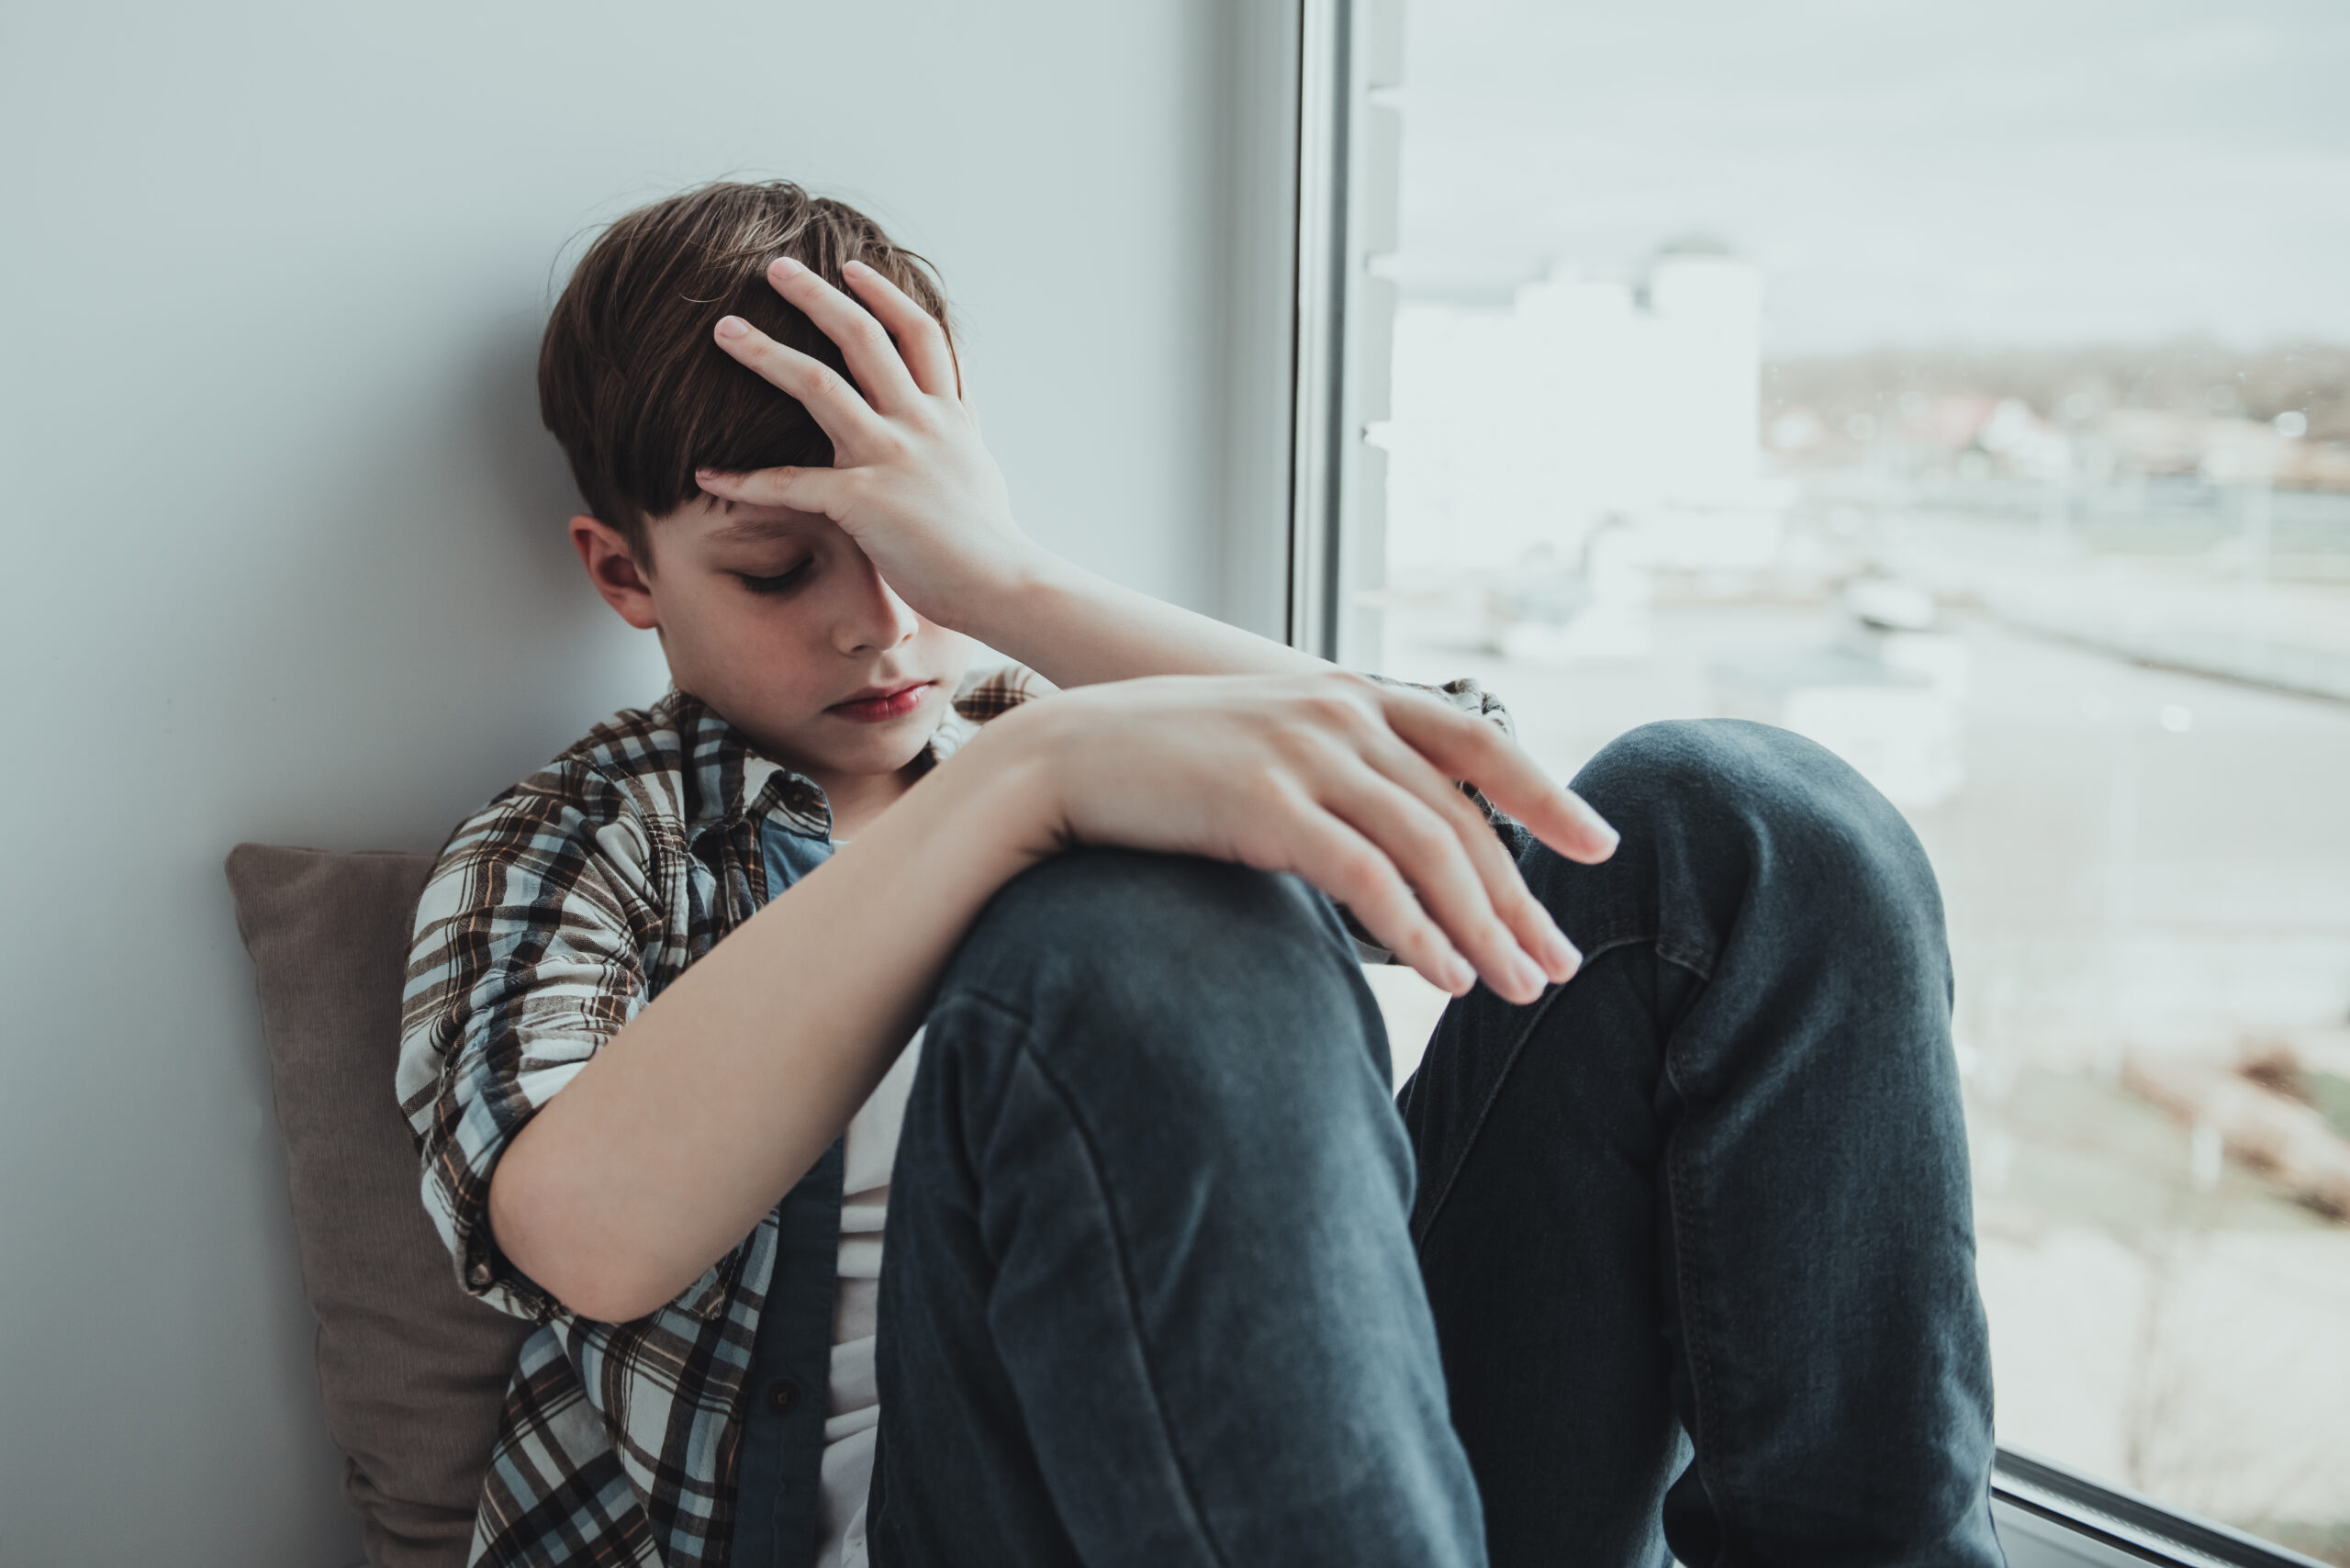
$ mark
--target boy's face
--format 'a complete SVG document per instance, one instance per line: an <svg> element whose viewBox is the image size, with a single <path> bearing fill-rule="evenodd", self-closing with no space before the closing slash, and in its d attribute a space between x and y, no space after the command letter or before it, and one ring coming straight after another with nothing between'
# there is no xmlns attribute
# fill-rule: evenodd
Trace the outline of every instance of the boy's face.
<svg viewBox="0 0 2350 1568"><path fill-rule="evenodd" d="M600 593L632 626L657 630L674 680L744 731L761 754L806 771L820 783L901 770L921 752L943 719L973 652L970 640L916 615L899 599L848 535L822 515L702 499L651 522L651 571L641 569L617 532L592 517L572 518L570 535Z"/></svg>

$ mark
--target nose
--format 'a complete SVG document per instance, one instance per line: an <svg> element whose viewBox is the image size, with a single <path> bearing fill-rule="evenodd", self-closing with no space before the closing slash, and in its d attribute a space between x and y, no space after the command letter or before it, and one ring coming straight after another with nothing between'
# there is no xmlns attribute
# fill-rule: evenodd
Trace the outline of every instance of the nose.
<svg viewBox="0 0 2350 1568"><path fill-rule="evenodd" d="M836 628L836 644L845 654L856 655L890 651L911 638L919 628L919 618L886 583L869 559L859 551L856 555L853 588Z"/></svg>

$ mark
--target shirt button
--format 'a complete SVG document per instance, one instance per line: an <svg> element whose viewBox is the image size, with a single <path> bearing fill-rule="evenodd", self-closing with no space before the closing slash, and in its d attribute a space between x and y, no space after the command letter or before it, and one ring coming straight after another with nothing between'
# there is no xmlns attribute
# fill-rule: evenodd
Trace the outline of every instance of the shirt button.
<svg viewBox="0 0 2350 1568"><path fill-rule="evenodd" d="M779 1379L769 1384L766 1395L767 1406L776 1415L789 1415L798 1407L801 1401L802 1390L797 1383L789 1379Z"/></svg>

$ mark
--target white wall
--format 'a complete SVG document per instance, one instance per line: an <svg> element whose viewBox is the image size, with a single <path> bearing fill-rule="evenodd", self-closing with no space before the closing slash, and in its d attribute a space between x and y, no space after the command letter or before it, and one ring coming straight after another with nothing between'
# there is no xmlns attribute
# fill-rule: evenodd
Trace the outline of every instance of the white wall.
<svg viewBox="0 0 2350 1568"><path fill-rule="evenodd" d="M1128 582L1197 606L1225 597L1225 383L1237 344L1286 326L1237 328L1222 192L1237 148L1225 132L1237 0L630 6L529 1L326 6L228 0L216 6L9 6L0 28L0 517L6 517L5 924L0 945L0 1564L332 1564L358 1556L317 1408L254 1010L219 866L238 839L431 848L456 817L616 707L658 692L657 656L586 592L559 532L572 492L534 409L532 358L565 240L631 205L713 175L785 174L865 203L939 264L962 311L990 430L1032 532Z"/></svg>

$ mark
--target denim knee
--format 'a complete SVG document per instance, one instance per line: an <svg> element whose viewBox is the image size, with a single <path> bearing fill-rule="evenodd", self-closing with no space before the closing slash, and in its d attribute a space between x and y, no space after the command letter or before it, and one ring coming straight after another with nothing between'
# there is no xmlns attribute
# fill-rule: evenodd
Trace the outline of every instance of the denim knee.
<svg viewBox="0 0 2350 1568"><path fill-rule="evenodd" d="M1335 1075L1384 1077L1386 1040L1341 924L1328 902L1301 880L1202 857L1089 848L1047 860L1007 884L976 921L941 985L939 1007L987 1005L1021 1019L1025 1047L1046 1070L1095 1102L1096 1114L1170 1116L1223 1126L1327 1103L1313 1087Z"/></svg>
<svg viewBox="0 0 2350 1568"><path fill-rule="evenodd" d="M1744 880L1765 876L1823 923L1894 924L1939 944L1942 933L1940 891L1922 847L1902 815L1851 766L1814 741L1774 726L1737 719L1659 722L1631 730L1604 747L1577 776L1572 786L1631 840L1639 836L1675 870L1684 857L1703 862L1684 868L1717 884L1732 869Z"/></svg>
<svg viewBox="0 0 2350 1568"><path fill-rule="evenodd" d="M1643 725L1611 743L1579 774L1574 785L1624 835L1615 857L1596 868L1573 866L1543 850L1520 859L1528 882L1588 953L1611 946L1653 946L1660 1025L1673 1030L1692 1020L1745 1020L1718 1038L1702 1028L1673 1049L1673 1071L1682 1091L1752 1092L1798 1063L1832 1061L1852 1103L1877 1105L1892 1126L1949 1121L1957 1089L1949 1037L1953 983L1939 889L1922 847L1900 813L1851 767L1818 744L1782 729L1741 721L1708 720Z"/></svg>

